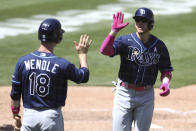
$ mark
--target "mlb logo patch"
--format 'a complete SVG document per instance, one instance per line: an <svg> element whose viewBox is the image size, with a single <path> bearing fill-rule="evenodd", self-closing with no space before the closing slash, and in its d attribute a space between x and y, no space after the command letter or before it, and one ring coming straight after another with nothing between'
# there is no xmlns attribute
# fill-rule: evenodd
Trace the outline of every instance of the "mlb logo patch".
<svg viewBox="0 0 196 131"><path fill-rule="evenodd" d="M45 57L46 55L46 53L40 53L40 56Z"/></svg>

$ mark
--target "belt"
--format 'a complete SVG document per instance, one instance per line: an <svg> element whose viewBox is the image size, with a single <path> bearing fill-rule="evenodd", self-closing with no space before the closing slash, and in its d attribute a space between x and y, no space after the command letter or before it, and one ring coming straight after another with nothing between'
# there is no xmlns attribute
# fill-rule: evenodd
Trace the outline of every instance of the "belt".
<svg viewBox="0 0 196 131"><path fill-rule="evenodd" d="M128 87L130 89L138 91L141 91L152 88L154 86L150 85L144 86L139 86L132 84L128 84L127 88ZM125 87L125 83L123 82L122 81L121 86Z"/></svg>
<svg viewBox="0 0 196 131"><path fill-rule="evenodd" d="M61 110L62 107L61 106L59 107L54 108L44 107L37 107L32 109L39 110L47 110L56 109L54 110L58 109L56 110Z"/></svg>

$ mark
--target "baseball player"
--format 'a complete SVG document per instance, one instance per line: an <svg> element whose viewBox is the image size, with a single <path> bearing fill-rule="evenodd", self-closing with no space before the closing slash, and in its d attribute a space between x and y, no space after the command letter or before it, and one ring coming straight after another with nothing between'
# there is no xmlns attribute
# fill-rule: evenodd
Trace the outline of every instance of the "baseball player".
<svg viewBox="0 0 196 131"><path fill-rule="evenodd" d="M61 23L56 19L50 18L43 21L40 25L38 33L38 37L41 42L39 49L28 54L20 58L16 64L15 71L12 77L11 104L11 110L13 113L14 119L17 120L15 129L20 131L20 119L19 115L20 107L20 100L22 95L22 98L24 109L21 131L64 131L64 125L61 107L65 105L65 101L67 96L67 81L70 80L78 84L87 82L89 79L89 72L86 55L92 41L87 35L81 35L79 43L74 41L75 46L79 59L80 64L80 68L76 68L74 64L63 58L57 57L53 52L56 45L62 41L64 31L61 27Z"/></svg>
<svg viewBox="0 0 196 131"><path fill-rule="evenodd" d="M161 78L162 84L160 88L163 90L160 94L161 96L165 96L169 95L170 91L169 87L173 69L171 65L170 58L167 48L163 41L162 41L150 33L153 28L154 24L154 17L153 13L150 9L146 8L140 8L136 10L134 17L136 32L123 36L119 36L116 40L115 38L116 34L130 23L123 23L123 19L124 15L121 11L113 15L113 20L111 32L109 34L105 39L101 45L100 52L105 55L112 57L120 54L120 61L121 59L120 67L118 75L118 81L116 84L116 90L114 99L113 116L113 131L130 131L132 128L132 123L134 123L134 131L148 131L150 127L152 119L154 107L154 89L153 87L157 78L158 71L162 72L161 73Z"/></svg>

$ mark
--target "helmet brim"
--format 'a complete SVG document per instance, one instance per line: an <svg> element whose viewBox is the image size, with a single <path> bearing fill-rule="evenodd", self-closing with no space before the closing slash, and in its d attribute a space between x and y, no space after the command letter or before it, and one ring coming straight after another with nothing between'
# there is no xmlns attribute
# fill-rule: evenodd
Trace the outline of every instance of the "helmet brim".
<svg viewBox="0 0 196 131"><path fill-rule="evenodd" d="M60 33L62 34L66 31L62 29L61 29L61 32Z"/></svg>

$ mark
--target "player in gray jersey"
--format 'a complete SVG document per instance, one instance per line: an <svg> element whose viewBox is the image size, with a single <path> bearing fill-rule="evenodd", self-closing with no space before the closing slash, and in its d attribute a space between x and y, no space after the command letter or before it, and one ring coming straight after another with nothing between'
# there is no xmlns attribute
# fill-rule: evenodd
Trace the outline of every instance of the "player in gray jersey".
<svg viewBox="0 0 196 131"><path fill-rule="evenodd" d="M79 42L74 41L75 46L79 59L80 67L78 68L67 60L63 58L57 57L53 52L56 45L62 41L64 31L61 27L61 23L56 19L50 18L43 21L40 25L38 33L38 37L41 42L39 49L21 57L18 61L16 65L14 73L12 77L11 103L11 109L13 116L16 121L15 129L23 131L64 131L64 125L61 107L65 105L65 101L67 96L67 81L70 80L79 84L88 82L89 78L89 71L86 56L91 43L92 42L87 35L81 35ZM21 126L19 113L20 109L20 100L22 98L24 109L23 115L22 128Z"/></svg>
<svg viewBox="0 0 196 131"><path fill-rule="evenodd" d="M136 32L127 35L121 36L115 39L116 34L123 28L127 26L129 23L123 23L124 14L121 11L113 15L113 22L111 31L102 44L100 50L101 53L108 56L113 57L119 54L121 62L119 71L118 76L118 82L114 84L116 85L116 89L114 101L113 114L113 131L130 131L132 128L132 123L134 123L134 131L149 131L152 119L154 107L154 85L157 78L158 71L162 72L161 73L161 78L162 84L160 88L164 91L160 93L161 96L165 96L169 95L170 91L169 86L172 75L171 72L173 69L171 65L169 54L166 46L163 41L162 41L150 33L153 28L154 24L154 17L153 13L150 9L146 8L137 9L133 18L135 21Z"/></svg>

